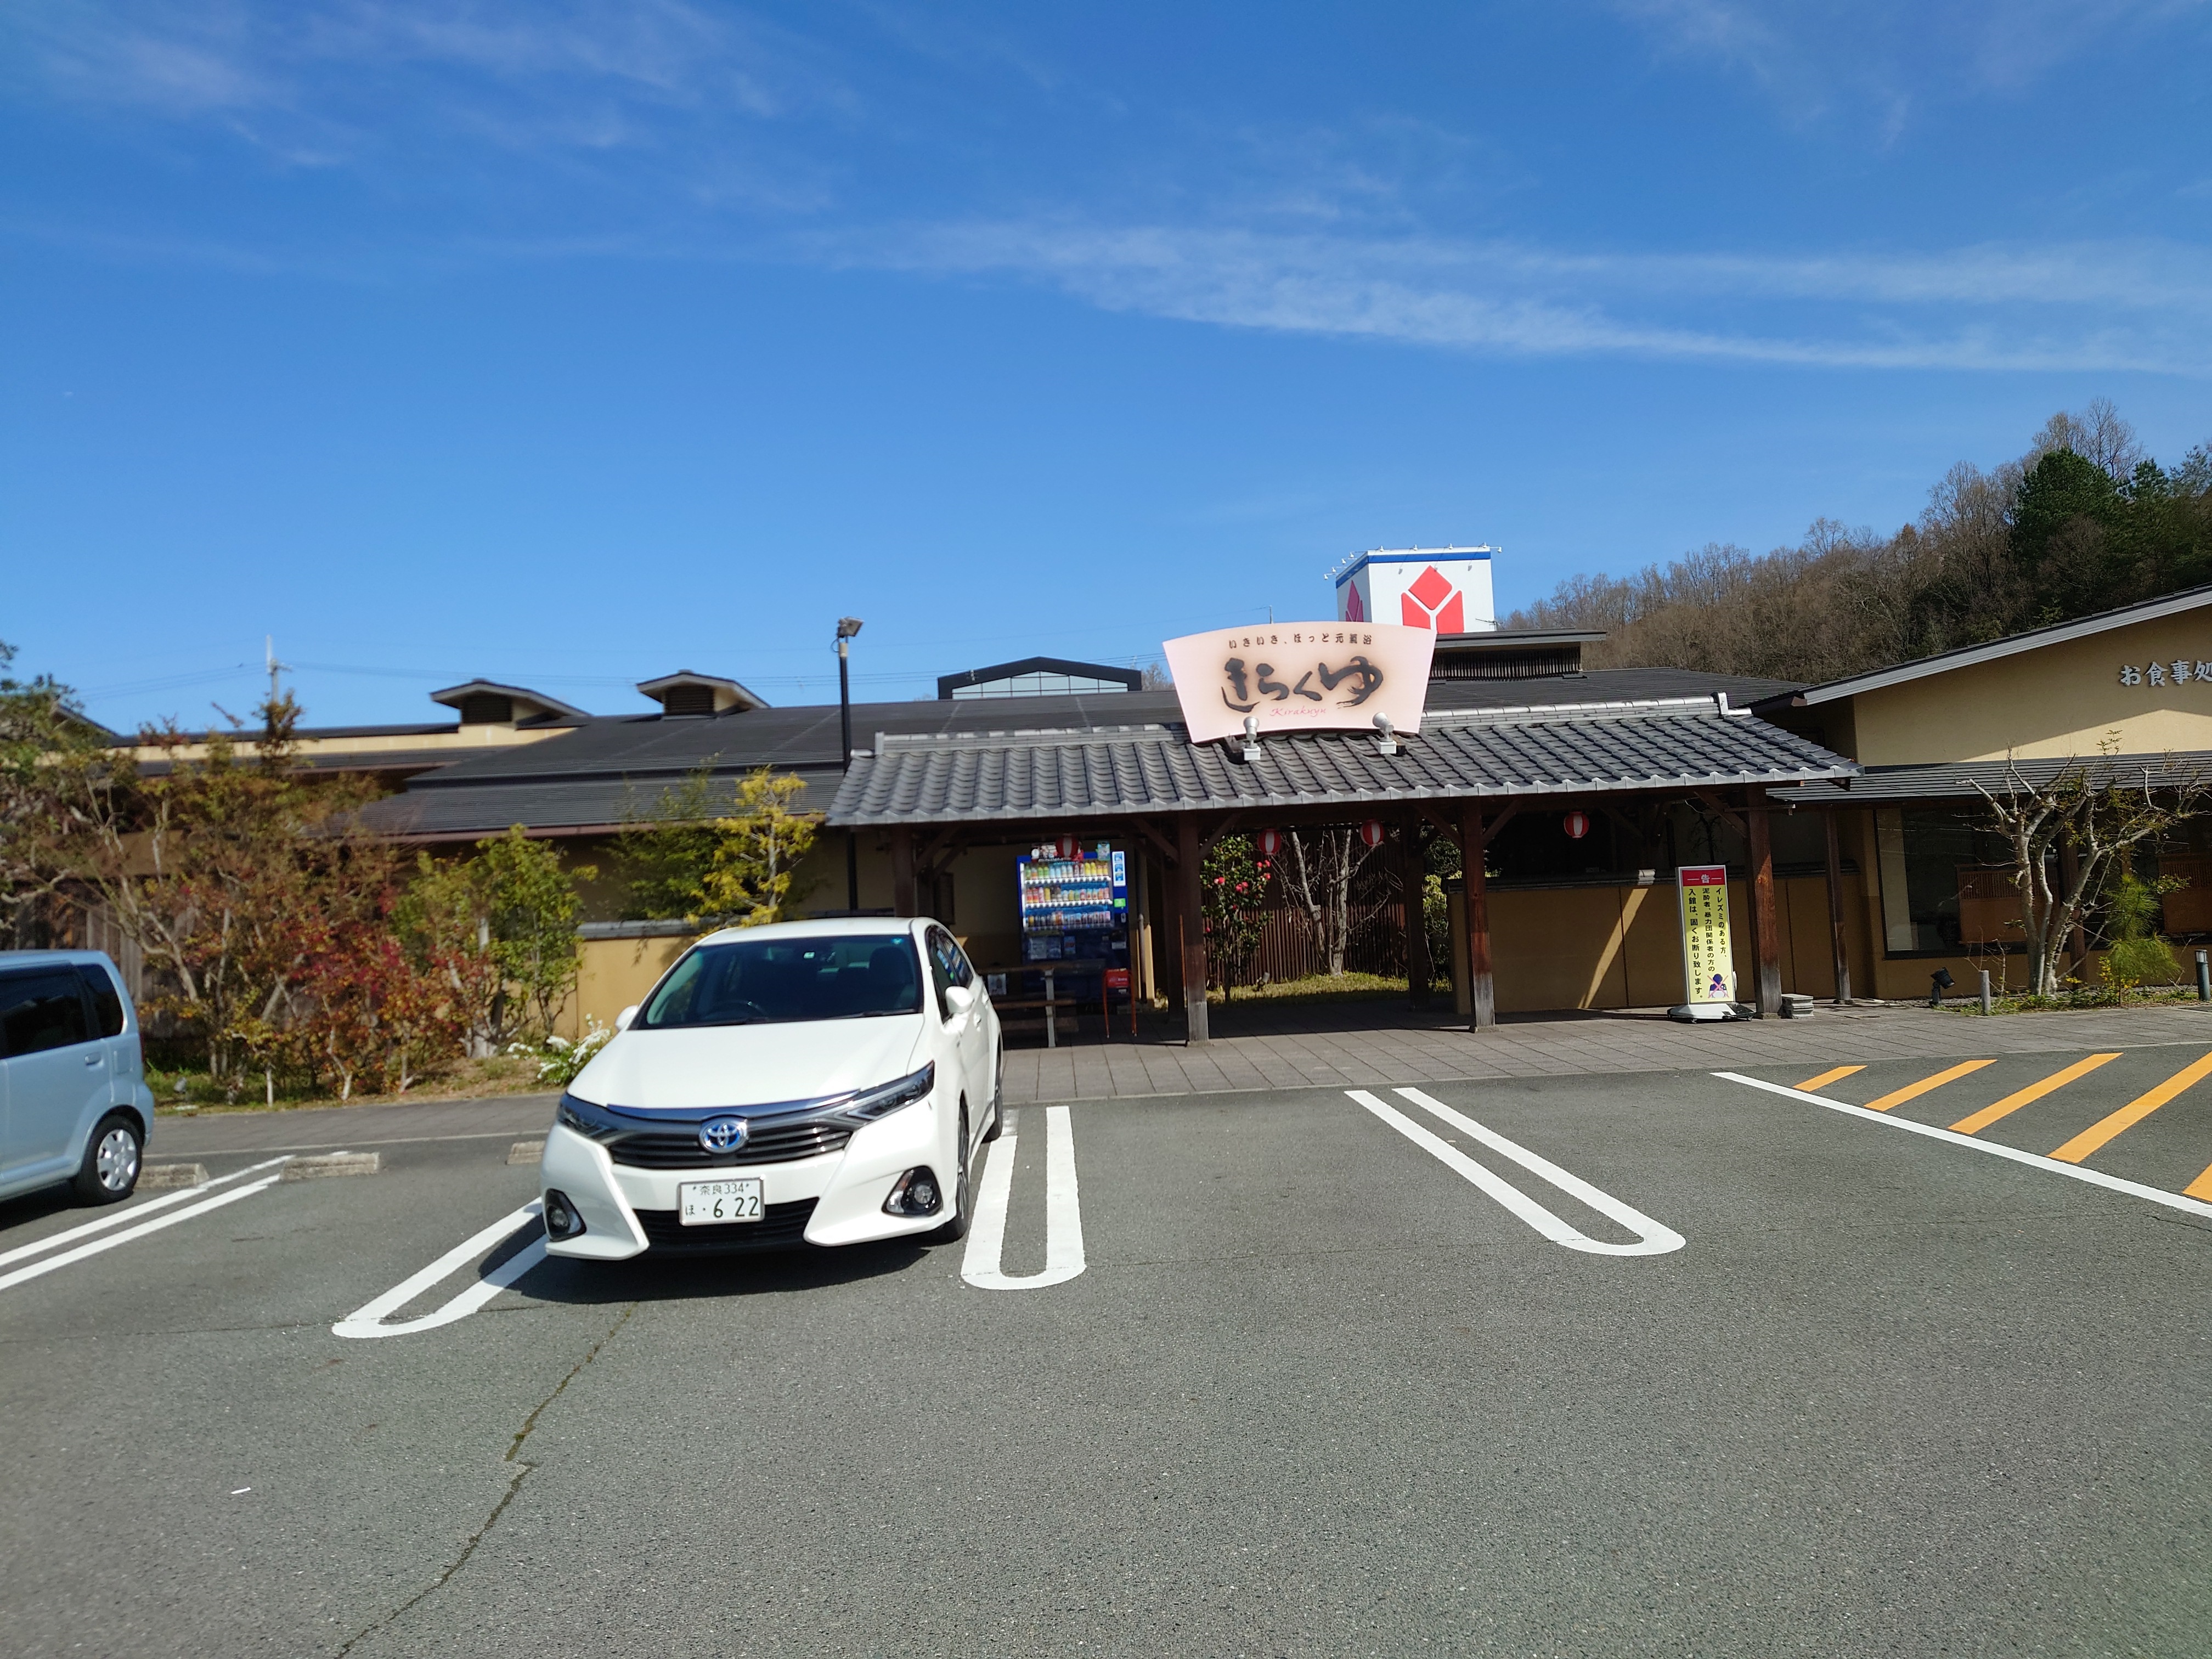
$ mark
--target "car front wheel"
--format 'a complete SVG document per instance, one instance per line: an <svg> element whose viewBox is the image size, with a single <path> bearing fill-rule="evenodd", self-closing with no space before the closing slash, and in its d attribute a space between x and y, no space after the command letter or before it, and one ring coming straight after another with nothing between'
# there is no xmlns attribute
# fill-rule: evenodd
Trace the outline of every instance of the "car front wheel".
<svg viewBox="0 0 2212 1659"><path fill-rule="evenodd" d="M964 1097L960 1105L956 1146L958 1167L954 1192L954 1212L943 1224L926 1235L927 1243L953 1243L964 1237L969 1228L972 1203L969 1163L969 1115Z"/></svg>
<svg viewBox="0 0 2212 1659"><path fill-rule="evenodd" d="M131 1196L140 1174L143 1153L143 1134L136 1121L127 1114L117 1111L102 1119L91 1136L82 1164L73 1182L74 1192L82 1201L94 1204L115 1203Z"/></svg>

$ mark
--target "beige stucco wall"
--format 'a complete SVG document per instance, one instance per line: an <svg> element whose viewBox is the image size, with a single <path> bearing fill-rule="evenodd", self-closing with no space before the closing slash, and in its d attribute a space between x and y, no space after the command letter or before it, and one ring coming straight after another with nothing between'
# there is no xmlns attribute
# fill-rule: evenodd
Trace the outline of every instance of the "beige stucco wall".
<svg viewBox="0 0 2212 1659"><path fill-rule="evenodd" d="M1677 895L1669 880L1647 888L1617 886L1560 889L1493 889L1490 895L1495 1000L1500 1012L1668 1006L1685 997ZM1778 878L1777 921L1784 990L1830 999L1835 991L1825 877ZM1747 886L1739 880L1729 884L1730 926L1739 996L1748 1001L1755 994L1753 946ZM1868 995L1873 973L1856 875L1844 876L1846 951L1856 994Z"/></svg>
<svg viewBox="0 0 2212 1659"><path fill-rule="evenodd" d="M580 1035L591 1020L611 1029L620 1011L641 1000L646 993L691 942L692 935L631 939L586 940L580 943L578 988L555 1024L562 1035L573 1038Z"/></svg>
<svg viewBox="0 0 2212 1659"><path fill-rule="evenodd" d="M2135 754L2212 750L2212 684L2194 679L2196 661L2212 662L2212 609L2145 622L1856 696L1851 717L1857 759L1869 766L2004 758L2008 750L2029 759L2094 756L2108 735L2117 732L2119 752ZM2177 659L2191 664L2191 679L2185 684L2124 685L2122 666L2170 665Z"/></svg>

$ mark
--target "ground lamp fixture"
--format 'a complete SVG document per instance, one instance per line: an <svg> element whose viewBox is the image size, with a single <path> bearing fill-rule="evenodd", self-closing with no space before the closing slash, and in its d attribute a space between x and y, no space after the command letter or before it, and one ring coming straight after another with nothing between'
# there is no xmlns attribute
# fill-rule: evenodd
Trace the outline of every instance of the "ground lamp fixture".
<svg viewBox="0 0 2212 1659"><path fill-rule="evenodd" d="M1954 977L1948 969L1939 968L1931 974L1931 994L1929 1006L1932 1008L1940 1006L1943 993L1952 988L1955 982Z"/></svg>
<svg viewBox="0 0 2212 1659"><path fill-rule="evenodd" d="M860 633L863 625L861 619L848 617L837 620L835 641L839 662L841 723L841 772L848 771L853 756L853 746L849 686L849 641ZM857 833L848 830L847 855L849 911L860 910L857 870Z"/></svg>

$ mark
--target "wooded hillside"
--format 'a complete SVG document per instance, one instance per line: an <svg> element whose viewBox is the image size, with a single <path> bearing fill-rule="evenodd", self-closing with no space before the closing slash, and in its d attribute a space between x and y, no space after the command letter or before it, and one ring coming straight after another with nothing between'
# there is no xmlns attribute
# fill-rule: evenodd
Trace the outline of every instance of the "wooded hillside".
<svg viewBox="0 0 2212 1659"><path fill-rule="evenodd" d="M1577 575L1504 621L1506 628L1604 628L1610 637L1584 653L1591 667L1668 665L1815 683L2212 582L2212 445L2199 445L2170 471L2146 456L2112 404L2100 398L2079 414L2054 415L2022 457L1987 471L1960 461L1934 487L1921 518L1887 537L1819 519L1801 544L1756 556L1740 546L1717 544L1628 576Z"/></svg>

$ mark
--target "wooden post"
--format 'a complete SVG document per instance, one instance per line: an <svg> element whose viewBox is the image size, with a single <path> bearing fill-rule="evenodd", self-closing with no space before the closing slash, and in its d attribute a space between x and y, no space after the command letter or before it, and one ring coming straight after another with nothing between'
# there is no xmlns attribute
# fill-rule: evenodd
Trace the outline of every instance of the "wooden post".
<svg viewBox="0 0 2212 1659"><path fill-rule="evenodd" d="M1757 1006L1762 1016L1776 1016L1780 1012L1782 986L1768 808L1747 805L1745 813L1751 866L1751 892L1755 945Z"/></svg>
<svg viewBox="0 0 2212 1659"><path fill-rule="evenodd" d="M1432 973L1425 933L1425 898L1426 861L1423 855L1421 819L1416 815L1408 815L1401 823L1399 846L1405 915L1410 1006L1417 1010L1426 1006Z"/></svg>
<svg viewBox="0 0 2212 1659"><path fill-rule="evenodd" d="M912 919L918 915L916 905L915 850L911 827L905 825L893 825L890 831L890 844L893 908L896 916Z"/></svg>
<svg viewBox="0 0 2212 1659"><path fill-rule="evenodd" d="M1486 843L1481 806L1476 800L1463 801L1461 816L1465 924L1473 1030L1481 1030L1496 1025L1493 976L1485 866Z"/></svg>
<svg viewBox="0 0 2212 1659"><path fill-rule="evenodd" d="M1202 902L1202 865L1199 827L1194 814L1184 813L1177 815L1177 884L1181 941L1182 986L1188 1045L1204 1044L1209 1041L1206 968Z"/></svg>
<svg viewBox="0 0 2212 1659"><path fill-rule="evenodd" d="M1826 859L1826 878L1833 957L1835 1000L1840 1005L1852 1000L1846 943L1842 872L1836 810L1832 809L1823 811Z"/></svg>

